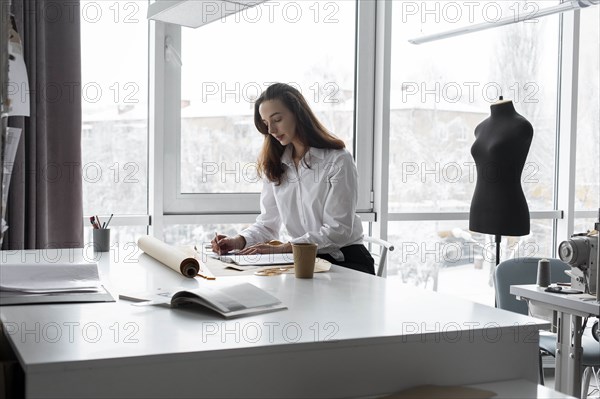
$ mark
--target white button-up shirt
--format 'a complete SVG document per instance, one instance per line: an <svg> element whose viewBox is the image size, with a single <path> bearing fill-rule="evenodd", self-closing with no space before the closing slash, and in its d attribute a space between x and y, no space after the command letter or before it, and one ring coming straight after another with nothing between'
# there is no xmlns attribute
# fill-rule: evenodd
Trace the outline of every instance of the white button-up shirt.
<svg viewBox="0 0 600 399"><path fill-rule="evenodd" d="M291 243L313 242L318 244L318 253L329 254L337 260L343 260L343 255L339 249L345 246L362 243L363 230L360 218L356 213L358 197L358 174L351 154L346 149L342 150L310 148L296 170L292 157L292 146L288 146L281 157L285 171L280 186L265 179L260 200L261 213L254 224L240 233L245 238L247 246L266 241L277 239L282 225L291 237Z"/></svg>

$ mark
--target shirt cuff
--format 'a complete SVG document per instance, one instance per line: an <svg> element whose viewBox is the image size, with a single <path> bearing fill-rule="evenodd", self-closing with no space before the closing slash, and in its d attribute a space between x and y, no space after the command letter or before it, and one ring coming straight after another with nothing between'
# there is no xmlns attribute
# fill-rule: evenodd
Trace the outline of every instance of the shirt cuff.
<svg viewBox="0 0 600 399"><path fill-rule="evenodd" d="M247 232L242 232L238 234L243 237L245 239L246 243L245 248L258 243L256 240L253 240L252 236L246 233Z"/></svg>

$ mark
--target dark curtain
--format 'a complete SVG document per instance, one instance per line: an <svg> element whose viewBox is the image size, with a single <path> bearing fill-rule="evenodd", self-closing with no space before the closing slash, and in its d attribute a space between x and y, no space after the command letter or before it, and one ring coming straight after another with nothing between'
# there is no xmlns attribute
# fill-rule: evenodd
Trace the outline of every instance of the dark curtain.
<svg viewBox="0 0 600 399"><path fill-rule="evenodd" d="M79 1L35 0L12 0L12 10L23 45L24 57L28 74L31 104L30 117L10 117L8 126L23 128L11 180L7 210L7 221L9 228L4 237L3 249L73 248L83 246L83 225L81 159L81 94L80 8Z"/></svg>

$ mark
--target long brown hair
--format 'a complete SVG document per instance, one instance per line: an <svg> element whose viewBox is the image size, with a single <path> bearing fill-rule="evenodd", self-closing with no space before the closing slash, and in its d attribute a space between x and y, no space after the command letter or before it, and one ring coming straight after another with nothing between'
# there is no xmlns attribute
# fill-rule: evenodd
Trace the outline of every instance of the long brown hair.
<svg viewBox="0 0 600 399"><path fill-rule="evenodd" d="M303 144L308 147L331 149L340 149L345 148L344 142L329 132L317 118L300 92L292 86L282 83L276 83L269 86L259 97L255 102L254 109L254 122L258 131L265 136L263 145L258 160L258 170L259 176L265 175L272 182L281 183L284 170L281 160L285 147L268 132L268 128L263 121L259 111L260 105L266 101L278 100L296 117L296 135Z"/></svg>

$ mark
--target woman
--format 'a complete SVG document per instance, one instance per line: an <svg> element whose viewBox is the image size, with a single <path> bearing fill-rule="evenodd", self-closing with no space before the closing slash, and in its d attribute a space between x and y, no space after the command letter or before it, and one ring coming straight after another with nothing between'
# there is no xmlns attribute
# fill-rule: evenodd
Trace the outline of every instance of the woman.
<svg viewBox="0 0 600 399"><path fill-rule="evenodd" d="M339 265L374 275L374 260L362 243L362 226L359 216L355 214L357 203L357 171L352 157L345 148L343 141L330 134L318 120L299 91L287 84L277 83L268 87L255 102L254 122L256 127L264 137L264 142L258 161L258 174L265 179L261 195L261 213L254 224L234 237L218 235L211 241L214 252L223 253L238 249L240 254L275 253L292 252L292 243L318 243L318 257ZM292 238L290 242L273 244L278 235L282 224Z"/></svg>

